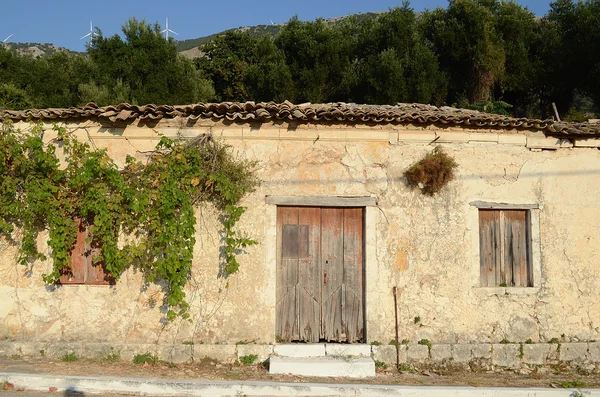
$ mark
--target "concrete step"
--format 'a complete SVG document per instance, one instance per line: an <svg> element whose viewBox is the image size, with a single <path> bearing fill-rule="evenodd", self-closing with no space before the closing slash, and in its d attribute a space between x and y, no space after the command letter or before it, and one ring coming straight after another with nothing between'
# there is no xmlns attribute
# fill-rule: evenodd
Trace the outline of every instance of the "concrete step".
<svg viewBox="0 0 600 397"><path fill-rule="evenodd" d="M375 376L375 364L372 358L366 357L338 357L332 356L310 357L288 357L270 356L269 372L272 374L288 374L304 376L335 377L365 378Z"/></svg>
<svg viewBox="0 0 600 397"><path fill-rule="evenodd" d="M336 356L346 356L367 357L371 357L371 346L366 344L353 344L331 343L297 343L293 344L278 344L274 346L274 354L283 357L313 357Z"/></svg>

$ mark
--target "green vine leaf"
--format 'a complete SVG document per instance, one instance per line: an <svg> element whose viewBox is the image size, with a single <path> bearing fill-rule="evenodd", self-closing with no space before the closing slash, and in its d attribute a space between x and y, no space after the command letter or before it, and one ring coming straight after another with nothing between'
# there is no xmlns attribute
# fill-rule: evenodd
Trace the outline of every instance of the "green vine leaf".
<svg viewBox="0 0 600 397"><path fill-rule="evenodd" d="M96 150L77 140L62 127L54 126L58 138L45 145L41 126L36 126L30 133L16 132L10 123L5 123L0 131L0 233L9 238L16 228L22 230L18 262L25 265L34 260L45 260L45 256L38 251L36 240L41 231L48 230L48 246L52 249L53 270L43 276L44 283L58 283L62 275L70 273L70 254L74 246L80 224L88 230L86 241L96 252L93 263L104 267L106 276L117 281L126 269L133 266L143 271L147 282L160 282L164 287L164 302L168 319L190 318L184 290L191 273L196 229L195 207L210 203L220 210L224 237L225 273L229 275L239 271L238 254L245 248L258 242L240 234L235 227L246 209L237 203L260 183L253 171L255 163L235 157L229 147L206 134L186 143L162 136L155 150L145 164L131 156L127 156L124 169L120 170L105 149ZM119 245L121 235L135 236L127 244ZM66 161L60 162L57 150Z"/></svg>

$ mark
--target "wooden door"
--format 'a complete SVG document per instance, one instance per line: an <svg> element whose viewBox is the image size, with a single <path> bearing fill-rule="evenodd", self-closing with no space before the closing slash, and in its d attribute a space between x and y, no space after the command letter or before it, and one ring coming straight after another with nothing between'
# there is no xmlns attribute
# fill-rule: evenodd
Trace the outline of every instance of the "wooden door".
<svg viewBox="0 0 600 397"><path fill-rule="evenodd" d="M296 341L317 342L321 340L343 342L358 342L363 340L364 320L363 314L364 296L363 275L363 208L279 207L277 219L277 314L277 341Z"/></svg>

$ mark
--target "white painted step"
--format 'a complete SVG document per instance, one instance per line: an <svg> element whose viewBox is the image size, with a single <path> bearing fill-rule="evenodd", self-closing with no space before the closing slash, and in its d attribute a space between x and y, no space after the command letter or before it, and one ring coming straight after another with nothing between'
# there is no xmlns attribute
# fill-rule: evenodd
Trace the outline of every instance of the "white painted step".
<svg viewBox="0 0 600 397"><path fill-rule="evenodd" d="M353 344L331 343L291 343L289 344L278 344L274 346L274 354L283 357L312 357L335 356L348 356L371 357L371 346L366 344Z"/></svg>
<svg viewBox="0 0 600 397"><path fill-rule="evenodd" d="M330 356L314 357L286 357L270 356L269 372L272 374L288 374L304 376L335 377L365 378L375 376L375 363L371 358L365 357L334 357Z"/></svg>

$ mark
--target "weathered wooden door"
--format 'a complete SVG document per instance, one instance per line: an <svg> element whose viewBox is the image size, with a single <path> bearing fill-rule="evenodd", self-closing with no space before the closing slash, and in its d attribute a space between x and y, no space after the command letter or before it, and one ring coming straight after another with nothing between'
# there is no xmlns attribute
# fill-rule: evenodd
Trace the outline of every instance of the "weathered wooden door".
<svg viewBox="0 0 600 397"><path fill-rule="evenodd" d="M363 244L363 208L353 208L282 207L278 207L277 228L277 337L278 341L296 341L317 342L321 340L343 342L359 342L363 340L364 329Z"/></svg>

